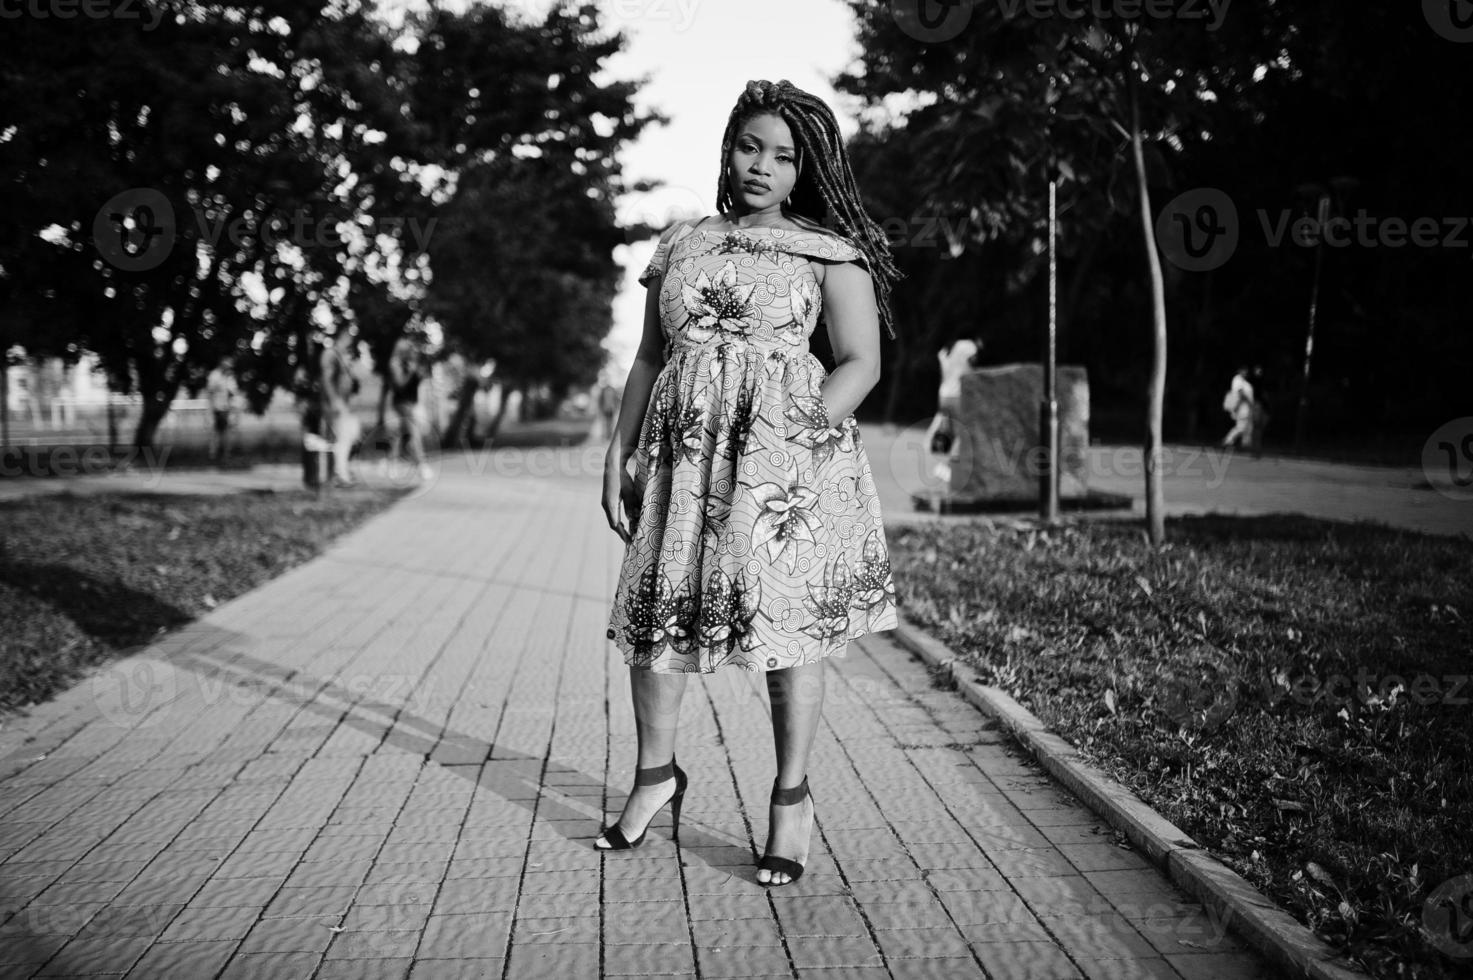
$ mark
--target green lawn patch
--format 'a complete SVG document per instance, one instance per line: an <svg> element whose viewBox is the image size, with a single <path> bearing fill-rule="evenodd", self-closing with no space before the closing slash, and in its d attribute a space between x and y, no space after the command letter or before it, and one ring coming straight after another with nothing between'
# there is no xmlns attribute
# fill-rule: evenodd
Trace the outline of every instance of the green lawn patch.
<svg viewBox="0 0 1473 980"><path fill-rule="evenodd" d="M319 497L308 492L195 496L156 494L59 495L28 498L0 505L0 623L0 713L46 700L96 666L181 624L319 554L335 538L382 510L405 491L357 489Z"/></svg>
<svg viewBox="0 0 1473 980"><path fill-rule="evenodd" d="M1457 923L1430 932L1423 925L1424 906L1440 884L1473 870L1473 543L1292 516L1184 518L1169 523L1169 544L1158 553L1147 547L1139 524L1094 523L1049 530L1013 530L979 522L902 526L889 531L896 578L907 614L967 658L989 683L1006 690L1091 759L1376 977L1452 978L1473 961L1444 955L1434 941L1460 938Z"/></svg>

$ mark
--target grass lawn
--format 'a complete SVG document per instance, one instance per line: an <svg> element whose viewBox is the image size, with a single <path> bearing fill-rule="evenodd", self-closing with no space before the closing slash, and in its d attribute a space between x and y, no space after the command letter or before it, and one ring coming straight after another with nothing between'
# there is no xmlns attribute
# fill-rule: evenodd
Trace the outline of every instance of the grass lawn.
<svg viewBox="0 0 1473 980"><path fill-rule="evenodd" d="M896 579L907 615L968 658L988 682L1006 690L1099 765L1376 977L1439 978L1463 977L1473 960L1444 955L1432 940L1455 941L1445 910L1424 929L1424 905L1441 883L1473 872L1473 543L1291 516L1185 518L1169 523L1167 548L1150 550L1139 524L1095 523L1048 531L1007 529L980 522L902 526L888 531Z"/></svg>
<svg viewBox="0 0 1473 980"><path fill-rule="evenodd" d="M199 496L156 494L59 495L30 498L0 505L0 618L6 628L0 635L0 714L42 701L79 679L87 668L106 662L317 555L335 538L383 509L405 491L357 489L319 497L309 492Z"/></svg>

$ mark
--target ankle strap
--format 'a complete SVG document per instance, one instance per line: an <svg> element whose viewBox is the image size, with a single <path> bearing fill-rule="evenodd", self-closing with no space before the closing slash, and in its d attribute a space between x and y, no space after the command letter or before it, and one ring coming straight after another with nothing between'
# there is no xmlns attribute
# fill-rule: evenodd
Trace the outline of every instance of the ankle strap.
<svg viewBox="0 0 1473 980"><path fill-rule="evenodd" d="M646 769L636 769L635 786L641 786L658 784L674 777L676 768L673 756L670 762L662 766Z"/></svg>
<svg viewBox="0 0 1473 980"><path fill-rule="evenodd" d="M775 780L771 797L771 804L781 806L794 805L803 801L809 794L808 780L806 776L798 786L786 789L780 788Z"/></svg>

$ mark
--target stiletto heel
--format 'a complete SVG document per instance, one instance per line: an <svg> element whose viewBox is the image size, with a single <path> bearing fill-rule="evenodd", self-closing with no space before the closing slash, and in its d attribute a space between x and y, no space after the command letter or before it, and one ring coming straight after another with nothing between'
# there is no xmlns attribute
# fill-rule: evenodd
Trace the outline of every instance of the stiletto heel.
<svg viewBox="0 0 1473 980"><path fill-rule="evenodd" d="M758 863L758 870L766 870L770 873L783 873L789 876L787 882L775 882L770 879L759 883L769 887L778 887L795 882L804 874L805 864L791 859L773 856L769 849ZM799 786L784 790L775 781L770 801L772 806L788 806L800 804L811 796L806 776ZM769 841L773 835L769 829Z"/></svg>
<svg viewBox="0 0 1473 980"><path fill-rule="evenodd" d="M646 769L636 769L635 787L662 783L674 777L675 781L675 791L671 798L655 810L637 838L630 840L620 828L617 821L601 830L600 835L609 845L601 848L595 841L595 848L601 850L621 850L637 848L642 844L655 817L665 805L670 805L672 814L671 840L678 843L679 817L688 780L686 774L673 760L663 766Z"/></svg>

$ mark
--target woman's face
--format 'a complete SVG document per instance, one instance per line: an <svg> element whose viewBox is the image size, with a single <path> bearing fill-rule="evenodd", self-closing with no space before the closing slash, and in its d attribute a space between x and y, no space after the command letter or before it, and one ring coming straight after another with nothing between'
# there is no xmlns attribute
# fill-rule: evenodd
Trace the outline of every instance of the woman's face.
<svg viewBox="0 0 1473 980"><path fill-rule="evenodd" d="M799 177L796 143L786 123L776 114L765 114L752 117L740 124L727 161L727 176L728 186L736 211L753 211L776 208L787 198Z"/></svg>

